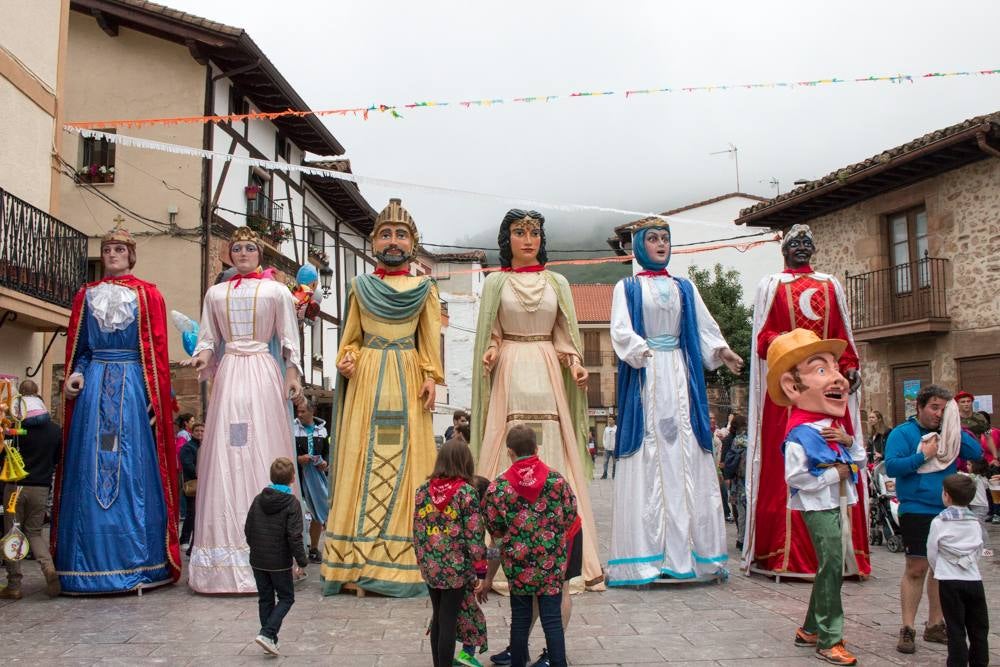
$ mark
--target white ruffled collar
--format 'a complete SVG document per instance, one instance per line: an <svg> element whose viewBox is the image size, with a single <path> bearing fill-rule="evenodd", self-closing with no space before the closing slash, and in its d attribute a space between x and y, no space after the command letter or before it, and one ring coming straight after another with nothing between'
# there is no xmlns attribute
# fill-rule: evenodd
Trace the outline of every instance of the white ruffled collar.
<svg viewBox="0 0 1000 667"><path fill-rule="evenodd" d="M135 320L137 295L135 291L127 287L109 282L103 282L87 290L87 301L91 314L96 319L101 332L108 333L124 330Z"/></svg>

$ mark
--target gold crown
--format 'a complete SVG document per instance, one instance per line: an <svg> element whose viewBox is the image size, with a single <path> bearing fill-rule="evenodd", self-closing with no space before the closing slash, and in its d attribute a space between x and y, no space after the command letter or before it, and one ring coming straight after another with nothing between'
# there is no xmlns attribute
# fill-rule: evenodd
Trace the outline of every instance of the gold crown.
<svg viewBox="0 0 1000 667"><path fill-rule="evenodd" d="M260 249L261 243L261 239L255 231L248 227L244 226L236 229L230 239L229 244L231 247L234 242L254 242Z"/></svg>
<svg viewBox="0 0 1000 667"><path fill-rule="evenodd" d="M643 229L657 228L662 229L666 229L669 233L670 225L666 220L662 218L654 216L650 216L637 222L633 228L633 234L638 232Z"/></svg>
<svg viewBox="0 0 1000 667"><path fill-rule="evenodd" d="M413 238L414 248L419 241L419 234L415 222L407 210L403 207L399 198L391 198L388 204L381 212L376 219L375 224L370 237L374 239L379 229L386 224L407 225Z"/></svg>
<svg viewBox="0 0 1000 667"><path fill-rule="evenodd" d="M526 214L524 217L513 222L509 226L510 231L513 232L519 230L529 233L534 230L540 230L545 222Z"/></svg>
<svg viewBox="0 0 1000 667"><path fill-rule="evenodd" d="M116 226L104 235L101 240L101 247L107 244L116 243L124 244L129 248L134 251L136 247L135 240L128 230L121 226L120 221Z"/></svg>

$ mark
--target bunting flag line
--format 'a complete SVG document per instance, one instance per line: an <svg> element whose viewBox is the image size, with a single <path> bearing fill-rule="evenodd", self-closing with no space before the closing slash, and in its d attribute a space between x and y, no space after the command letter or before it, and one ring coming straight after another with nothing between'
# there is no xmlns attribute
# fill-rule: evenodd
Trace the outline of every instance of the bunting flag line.
<svg viewBox="0 0 1000 667"><path fill-rule="evenodd" d="M405 189L508 202L521 204L530 208L566 212L598 212L637 218L657 217L670 223L695 224L703 228L709 227L723 229L732 232L732 224L699 220L678 216L584 204L543 202L535 199L481 192L358 175L303 165L299 165L225 153L102 131L64 126L64 131L81 135L86 138L102 139L120 146L159 151L205 159L216 159L229 162L236 162L269 170L345 180L360 185L366 185L394 189Z"/></svg>
<svg viewBox="0 0 1000 667"><path fill-rule="evenodd" d="M521 104L569 99L590 98L620 95L627 100L634 96L642 95L742 90L811 88L825 85L871 83L914 83L919 80L999 75L1000 68L992 69L925 73L921 74L872 75L850 78L829 77L811 80L650 88L619 91L574 92L560 95L546 95L506 98L488 98L455 102L445 101L421 101L398 105L374 104L367 106L318 110L299 110L287 109L281 111L220 115L77 121L66 123L67 128L92 129L185 124L198 124L252 120L272 120L283 117L326 116L357 117L367 120L372 112L387 113L398 120L405 117L398 111L455 106L467 109L492 107L506 103Z"/></svg>

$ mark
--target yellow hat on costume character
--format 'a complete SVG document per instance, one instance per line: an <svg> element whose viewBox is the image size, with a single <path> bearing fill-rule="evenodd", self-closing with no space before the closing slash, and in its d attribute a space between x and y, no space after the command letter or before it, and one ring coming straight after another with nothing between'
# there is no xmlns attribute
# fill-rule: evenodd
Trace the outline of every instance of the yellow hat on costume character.
<svg viewBox="0 0 1000 667"><path fill-rule="evenodd" d="M847 342L839 339L820 339L814 332L799 328L778 336L771 341L767 354L767 391L774 404L785 407L792 404L779 384L783 374L793 369L801 362L818 353L829 352L838 360L847 346Z"/></svg>
<svg viewBox="0 0 1000 667"><path fill-rule="evenodd" d="M397 198L391 198L389 203L381 212L376 219L373 229L371 233L371 238L374 239L379 229L386 224L407 225L413 238L414 248L419 241L419 234L415 222L406 209L402 206L401 199Z"/></svg>

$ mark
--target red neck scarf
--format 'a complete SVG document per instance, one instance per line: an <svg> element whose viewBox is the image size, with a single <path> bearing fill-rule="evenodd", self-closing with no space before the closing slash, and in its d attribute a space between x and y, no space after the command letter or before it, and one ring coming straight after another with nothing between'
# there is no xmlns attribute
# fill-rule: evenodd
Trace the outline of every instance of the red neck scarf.
<svg viewBox="0 0 1000 667"><path fill-rule="evenodd" d="M503 272L528 273L540 272L546 269L543 264L535 264L533 265L524 266L515 268L508 266L504 267L500 270Z"/></svg>
<svg viewBox="0 0 1000 667"><path fill-rule="evenodd" d="M640 272L636 274L637 276L654 277L671 277L670 273L665 269L653 270L645 270Z"/></svg>
<svg viewBox="0 0 1000 667"><path fill-rule="evenodd" d="M126 282L135 280L134 276L129 273L116 276L105 276L98 282L126 281Z"/></svg>
<svg viewBox="0 0 1000 667"><path fill-rule="evenodd" d="M447 507L454 496L461 487L467 483L463 478L432 478L429 483L429 492L432 503L439 512L443 511Z"/></svg>
<svg viewBox="0 0 1000 667"><path fill-rule="evenodd" d="M274 274L274 269L270 268L266 270L262 270L259 266L256 271L246 274L242 274L238 273L232 276L229 280L235 283L234 287L239 287L241 284L243 279L256 279L263 280L272 278Z"/></svg>
<svg viewBox="0 0 1000 667"><path fill-rule="evenodd" d="M387 270L381 267L377 267L374 272L373 271L374 275L384 280L385 276L401 276L410 275L410 271L405 269L397 270Z"/></svg>
<svg viewBox="0 0 1000 667"><path fill-rule="evenodd" d="M797 268L785 267L783 270L784 273L795 275L805 275L810 274L814 272L812 268L809 264Z"/></svg>
<svg viewBox="0 0 1000 667"><path fill-rule="evenodd" d="M800 425L816 422L827 419L831 419L831 428L844 427L843 417L834 417L827 414L809 411L793 407L787 421L785 436L794 428ZM839 443L832 442L828 440L827 442L830 447L836 451L839 451L838 447Z"/></svg>
<svg viewBox="0 0 1000 667"><path fill-rule="evenodd" d="M523 498L532 503L537 499L547 478L549 470L547 465L535 455L516 460L502 475L511 485L514 490Z"/></svg>

